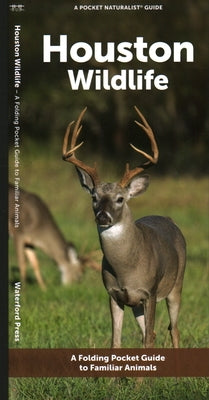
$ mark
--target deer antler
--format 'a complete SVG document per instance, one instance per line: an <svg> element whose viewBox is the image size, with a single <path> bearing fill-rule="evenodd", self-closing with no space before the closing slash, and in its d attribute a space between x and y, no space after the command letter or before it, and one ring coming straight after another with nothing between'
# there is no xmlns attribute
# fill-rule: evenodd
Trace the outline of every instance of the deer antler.
<svg viewBox="0 0 209 400"><path fill-rule="evenodd" d="M74 121L70 122L66 130L66 131L63 142L63 147L62 154L63 160L67 161L73 164L77 167L82 169L88 173L95 185L99 183L99 178L97 173L96 166L93 168L86 165L81 161L77 159L75 155L75 151L80 147L82 146L83 142L79 143L81 144L76 145L76 142L82 128L82 125L80 125L83 116L87 109L87 107L85 107L80 114L75 124L72 135L70 146L70 150L67 150L69 137L70 133L71 127L74 123Z"/></svg>
<svg viewBox="0 0 209 400"><path fill-rule="evenodd" d="M153 152L153 156L150 155L134 146L134 145L130 143L130 146L136 151L141 154L145 156L148 160L141 165L131 170L130 171L129 164L128 162L126 165L126 169L124 174L122 178L118 184L122 187L126 187L133 177L137 175L141 172L153 165L157 163L159 154L158 147L155 139L154 134L150 126L147 121L143 115L136 106L134 108L141 119L143 123L143 124L137 121L134 122L143 129L149 138L151 143L151 147Z"/></svg>

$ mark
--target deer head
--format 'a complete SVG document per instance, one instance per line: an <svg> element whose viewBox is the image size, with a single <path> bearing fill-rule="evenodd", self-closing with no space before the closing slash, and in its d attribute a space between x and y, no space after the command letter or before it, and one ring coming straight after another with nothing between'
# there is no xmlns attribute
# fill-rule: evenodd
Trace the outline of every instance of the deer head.
<svg viewBox="0 0 209 400"><path fill-rule="evenodd" d="M131 169L127 162L124 174L119 182L111 183L103 183L100 181L96 166L92 167L86 165L81 161L76 158L75 153L83 143L76 144L79 134L82 128L81 121L87 108L86 108L81 112L75 125L72 134L70 146L70 150L67 150L69 137L72 125L74 124L74 120L69 124L66 131L63 144L63 159L71 163L76 167L82 187L88 191L92 197L93 208L96 218L96 222L100 228L106 228L114 225L121 221L123 214L127 211L125 205L130 198L135 197L144 192L148 186L149 182L149 177L146 175L141 177L141 174L144 170L157 163L159 153L152 129L139 109L135 105L135 110L141 119L142 123L138 121L134 122L140 127L141 127L150 139L153 156L150 155L139 149L132 144L129 145L137 152L145 156L147 160L141 165Z"/></svg>

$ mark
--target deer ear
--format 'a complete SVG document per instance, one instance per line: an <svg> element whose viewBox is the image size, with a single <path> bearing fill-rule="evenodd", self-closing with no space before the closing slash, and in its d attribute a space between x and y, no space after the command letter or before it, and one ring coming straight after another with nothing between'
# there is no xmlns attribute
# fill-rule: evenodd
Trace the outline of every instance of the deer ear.
<svg viewBox="0 0 209 400"><path fill-rule="evenodd" d="M127 187L130 199L132 197L136 197L145 191L149 185L149 176L147 175L143 175L145 176L138 176L134 177L130 183Z"/></svg>
<svg viewBox="0 0 209 400"><path fill-rule="evenodd" d="M80 182L82 187L91 194L92 194L93 190L95 186L93 181L91 177L87 172L80 168L76 167L77 172L79 177Z"/></svg>

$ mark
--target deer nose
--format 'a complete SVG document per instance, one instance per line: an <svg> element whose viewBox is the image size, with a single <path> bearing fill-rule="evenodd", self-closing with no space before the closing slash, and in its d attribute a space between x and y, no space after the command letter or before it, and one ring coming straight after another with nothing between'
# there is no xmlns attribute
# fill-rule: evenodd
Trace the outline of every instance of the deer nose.
<svg viewBox="0 0 209 400"><path fill-rule="evenodd" d="M113 224L113 220L110 214L106 211L102 211L104 210L100 211L96 214L96 218L95 219L98 224L98 225L103 226L109 226Z"/></svg>

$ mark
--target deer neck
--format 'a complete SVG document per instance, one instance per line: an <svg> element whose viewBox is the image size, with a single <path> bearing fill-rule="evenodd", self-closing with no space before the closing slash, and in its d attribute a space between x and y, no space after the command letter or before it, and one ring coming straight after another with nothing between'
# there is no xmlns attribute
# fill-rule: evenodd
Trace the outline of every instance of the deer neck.
<svg viewBox="0 0 209 400"><path fill-rule="evenodd" d="M102 250L105 257L112 266L117 263L124 263L128 259L130 263L130 258L132 254L137 257L139 243L140 237L140 231L136 226L130 211L129 207L126 205L124 208L122 217L120 221L111 226L107 228L102 228L98 227L98 231Z"/></svg>

